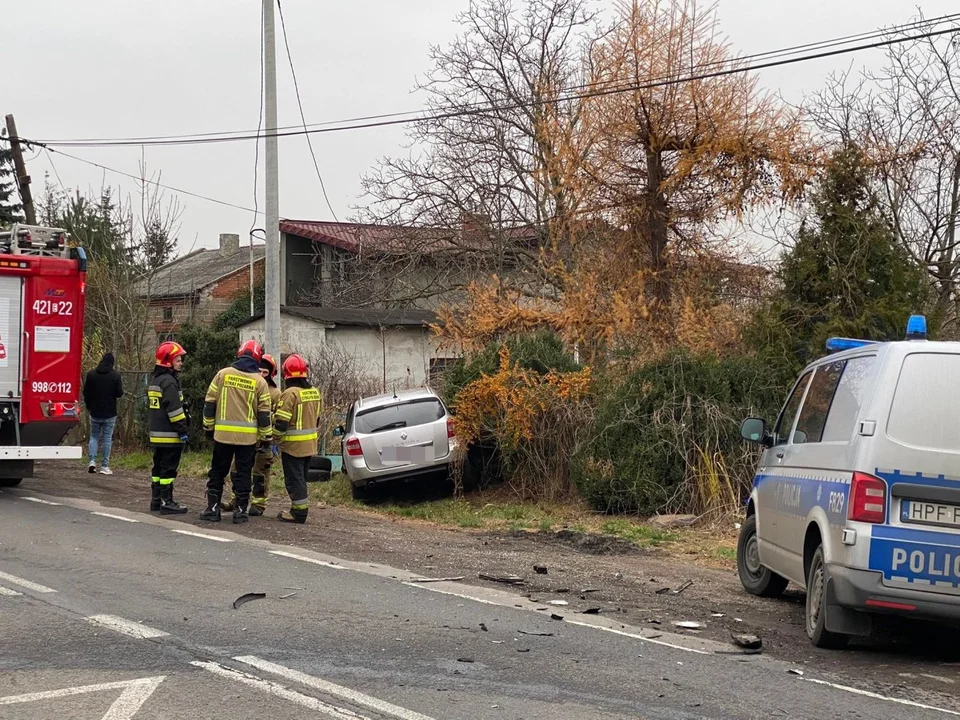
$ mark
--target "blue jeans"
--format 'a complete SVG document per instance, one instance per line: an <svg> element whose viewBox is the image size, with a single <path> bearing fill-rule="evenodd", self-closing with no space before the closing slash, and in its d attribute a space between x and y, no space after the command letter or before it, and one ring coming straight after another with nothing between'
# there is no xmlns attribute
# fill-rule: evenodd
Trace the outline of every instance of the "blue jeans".
<svg viewBox="0 0 960 720"><path fill-rule="evenodd" d="M101 467L109 467L109 460L112 447L113 435L116 425L117 417L116 416L106 419L99 419L91 417L91 426L89 446L89 459L90 463L96 464L98 451L102 451L102 460Z"/></svg>

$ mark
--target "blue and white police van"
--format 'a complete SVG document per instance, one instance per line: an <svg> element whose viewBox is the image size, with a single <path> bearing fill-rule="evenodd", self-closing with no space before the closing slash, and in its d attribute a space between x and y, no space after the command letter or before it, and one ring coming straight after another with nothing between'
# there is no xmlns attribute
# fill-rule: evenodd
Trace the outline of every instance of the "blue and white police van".
<svg viewBox="0 0 960 720"><path fill-rule="evenodd" d="M876 615L893 613L940 621L960 621L960 342L928 342L924 316L911 316L905 341L879 343L835 337L826 342L831 354L807 367L798 379L772 428L761 418L746 418L741 427L742 437L764 447L738 541L738 572L745 590L757 596L778 597L791 582L806 592L806 630L814 646L840 648L853 636L869 635Z"/></svg>

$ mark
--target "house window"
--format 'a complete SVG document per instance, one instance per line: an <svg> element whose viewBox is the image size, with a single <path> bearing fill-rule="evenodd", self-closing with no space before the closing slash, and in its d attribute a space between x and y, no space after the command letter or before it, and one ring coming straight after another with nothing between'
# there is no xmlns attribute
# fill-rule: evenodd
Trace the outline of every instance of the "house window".
<svg viewBox="0 0 960 720"><path fill-rule="evenodd" d="M429 379L431 384L433 384L442 377L445 371L460 361L458 358L431 358L429 368Z"/></svg>
<svg viewBox="0 0 960 720"><path fill-rule="evenodd" d="M168 306L163 308L163 321L173 321L173 308Z"/></svg>

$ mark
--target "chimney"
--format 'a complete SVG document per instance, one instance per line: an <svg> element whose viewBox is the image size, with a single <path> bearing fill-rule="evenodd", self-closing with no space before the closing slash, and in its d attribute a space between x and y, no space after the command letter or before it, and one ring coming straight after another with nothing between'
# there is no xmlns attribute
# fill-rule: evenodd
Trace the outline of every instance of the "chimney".
<svg viewBox="0 0 960 720"><path fill-rule="evenodd" d="M226 233L221 233L219 236L219 249L222 254L230 254L238 252L240 239L238 234Z"/></svg>

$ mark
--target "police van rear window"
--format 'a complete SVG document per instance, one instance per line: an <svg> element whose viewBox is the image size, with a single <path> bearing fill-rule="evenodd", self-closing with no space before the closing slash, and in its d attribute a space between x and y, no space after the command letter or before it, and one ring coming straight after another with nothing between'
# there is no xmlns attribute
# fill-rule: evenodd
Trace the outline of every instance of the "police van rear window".
<svg viewBox="0 0 960 720"><path fill-rule="evenodd" d="M887 435L892 439L911 446L933 450L960 452L960 384L957 380L960 375L960 355L935 353L913 353L905 356L887 423Z"/></svg>

